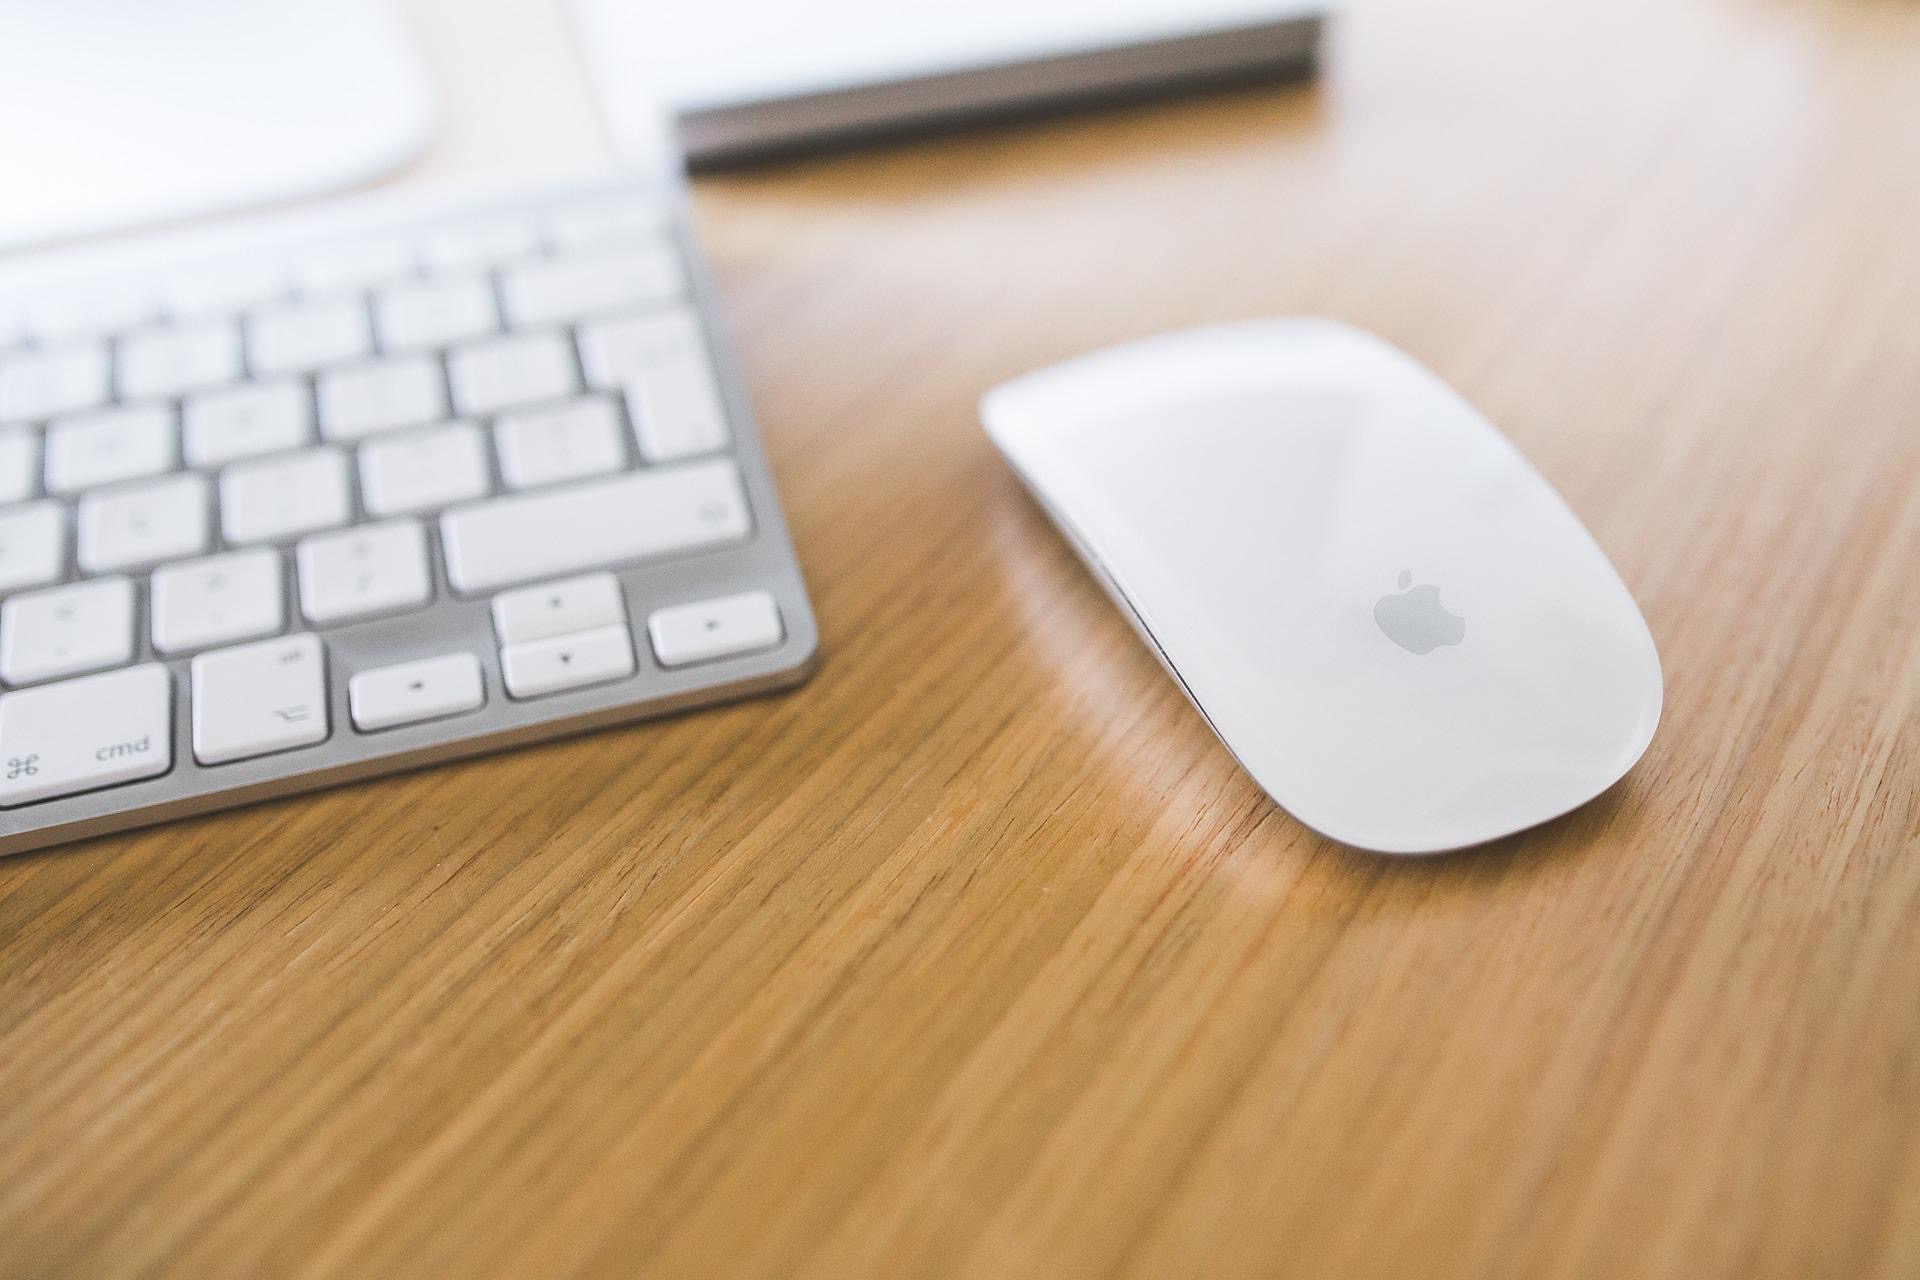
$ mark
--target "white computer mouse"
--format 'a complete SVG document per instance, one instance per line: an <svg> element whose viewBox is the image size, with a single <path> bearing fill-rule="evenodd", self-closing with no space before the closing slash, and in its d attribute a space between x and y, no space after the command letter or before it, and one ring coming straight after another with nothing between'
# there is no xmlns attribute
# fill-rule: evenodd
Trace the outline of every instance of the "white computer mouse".
<svg viewBox="0 0 1920 1280"><path fill-rule="evenodd" d="M1332 839L1380 854L1427 854L1488 842L1566 813L1608 789L1643 755L1660 717L1663 675L1647 624L1607 557L1558 494L1474 408L1427 370L1385 342L1340 323L1297 317L1199 328L1112 348L1019 378L988 393L981 408L989 435L1131 618L1244 769L1289 814Z"/></svg>

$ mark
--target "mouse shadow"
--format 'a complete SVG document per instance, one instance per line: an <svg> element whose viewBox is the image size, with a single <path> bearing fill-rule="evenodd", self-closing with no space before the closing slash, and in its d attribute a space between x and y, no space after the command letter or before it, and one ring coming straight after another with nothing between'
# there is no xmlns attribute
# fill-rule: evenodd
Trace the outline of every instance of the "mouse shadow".
<svg viewBox="0 0 1920 1280"><path fill-rule="evenodd" d="M1608 846L1624 846L1628 839L1619 822L1639 807L1641 785L1631 772L1595 798L1566 813L1525 830L1484 843L1443 853L1408 857L1375 854L1320 836L1329 865L1358 877L1435 886L1470 886L1504 881L1576 859L1601 855Z"/></svg>

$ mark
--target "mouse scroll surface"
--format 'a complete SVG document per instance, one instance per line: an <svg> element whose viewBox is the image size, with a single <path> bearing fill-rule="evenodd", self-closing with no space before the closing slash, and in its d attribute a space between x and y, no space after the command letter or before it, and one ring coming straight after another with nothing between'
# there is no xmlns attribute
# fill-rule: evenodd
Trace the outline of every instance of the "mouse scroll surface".
<svg viewBox="0 0 1920 1280"><path fill-rule="evenodd" d="M1128 609L1232 753L1283 809L1330 838L1383 853L1431 853L1492 840L1566 812L1605 790L1641 756L1658 721L1662 681L1653 642L1631 596L1575 515L1499 433L1432 374L1382 342L1331 321L1291 320L1221 326L1149 340L1068 362L997 388L982 405L990 436Z"/></svg>

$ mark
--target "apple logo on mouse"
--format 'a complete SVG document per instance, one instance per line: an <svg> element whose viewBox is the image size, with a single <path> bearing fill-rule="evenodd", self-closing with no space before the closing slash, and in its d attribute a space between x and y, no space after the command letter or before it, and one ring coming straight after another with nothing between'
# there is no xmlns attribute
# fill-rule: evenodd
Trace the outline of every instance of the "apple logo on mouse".
<svg viewBox="0 0 1920 1280"><path fill-rule="evenodd" d="M1439 601L1440 586L1429 584L1413 586L1411 571L1403 570L1398 577L1399 592L1382 596L1374 605L1374 617L1382 632L1397 645L1416 655L1425 655L1440 647L1458 645L1463 641L1466 627L1464 618L1447 610Z"/></svg>

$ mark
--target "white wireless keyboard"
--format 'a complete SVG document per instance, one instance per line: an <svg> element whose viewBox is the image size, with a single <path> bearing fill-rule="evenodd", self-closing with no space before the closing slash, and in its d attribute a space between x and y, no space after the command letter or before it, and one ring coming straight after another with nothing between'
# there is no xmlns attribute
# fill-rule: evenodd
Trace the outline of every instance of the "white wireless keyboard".
<svg viewBox="0 0 1920 1280"><path fill-rule="evenodd" d="M814 621L738 383L728 366L675 185L639 180L449 208L350 207L0 265L0 854L8 853L788 685L803 677L816 649Z"/></svg>

